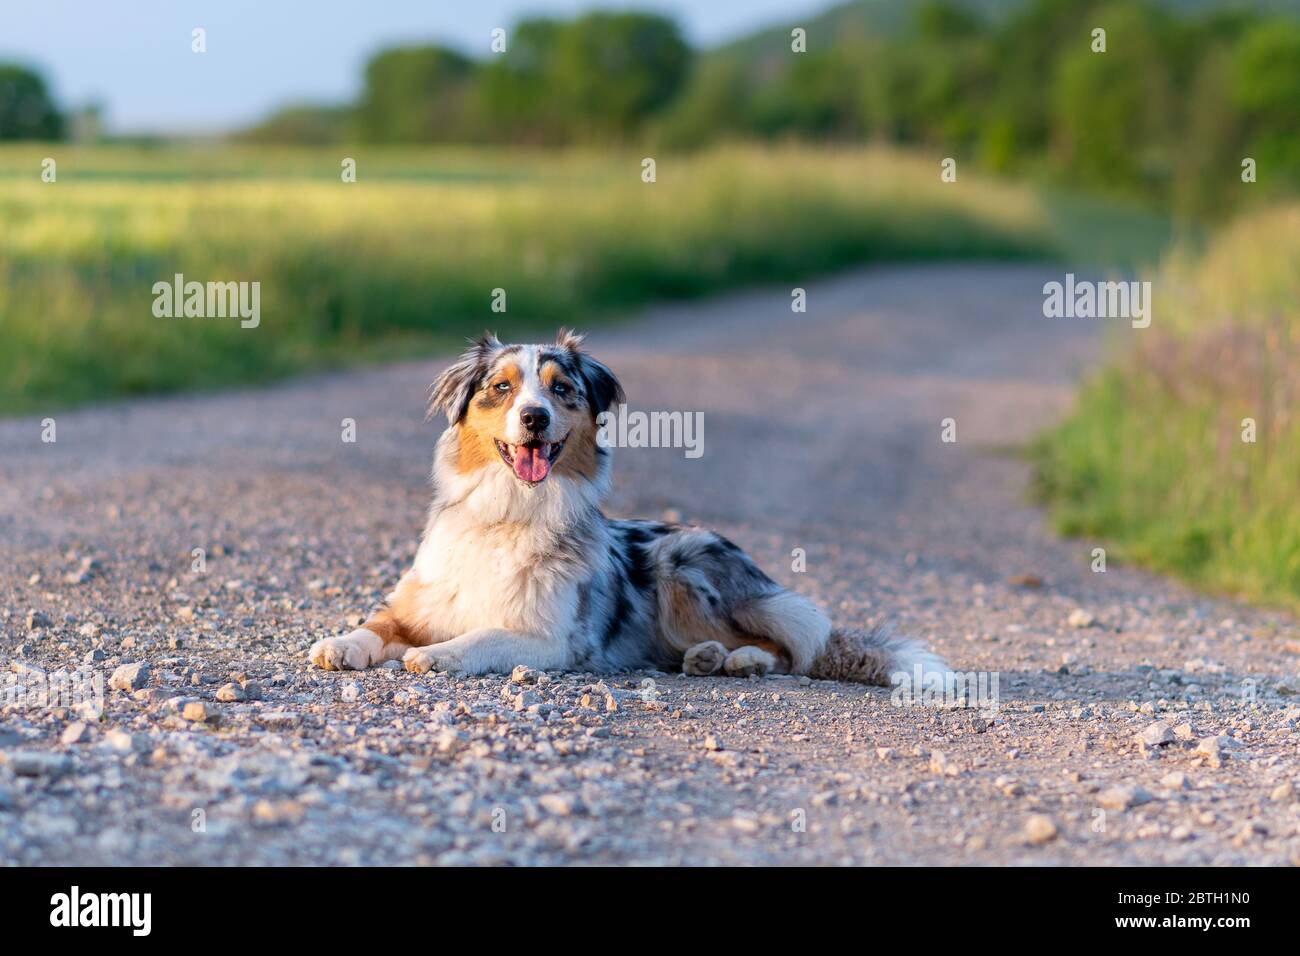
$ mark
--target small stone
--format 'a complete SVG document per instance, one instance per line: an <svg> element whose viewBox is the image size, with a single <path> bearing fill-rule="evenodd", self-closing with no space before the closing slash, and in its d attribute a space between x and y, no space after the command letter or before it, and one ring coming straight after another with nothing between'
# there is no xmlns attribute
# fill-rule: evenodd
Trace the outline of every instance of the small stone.
<svg viewBox="0 0 1300 956"><path fill-rule="evenodd" d="M96 648L87 652L82 658L83 663L97 663L103 661L107 656L102 649Z"/></svg>
<svg viewBox="0 0 1300 956"><path fill-rule="evenodd" d="M1291 802L1295 797L1296 791L1292 782L1288 780L1277 786L1270 794L1270 799L1276 802Z"/></svg>
<svg viewBox="0 0 1300 956"><path fill-rule="evenodd" d="M132 753L136 748L136 741L132 734L119 729L111 731L104 736L104 744L110 749L119 753Z"/></svg>
<svg viewBox="0 0 1300 956"><path fill-rule="evenodd" d="M84 742L89 739L90 733L89 725L83 721L74 721L67 726L61 736L61 742L66 745L72 745Z"/></svg>
<svg viewBox="0 0 1300 956"><path fill-rule="evenodd" d="M876 755L879 761L887 761L893 759L896 754L896 749L889 747L878 747L876 750Z"/></svg>
<svg viewBox="0 0 1300 956"><path fill-rule="evenodd" d="M141 688L148 682L150 675L150 668L148 663L143 661L129 664L124 664L115 669L110 678L110 688L117 689L130 692Z"/></svg>
<svg viewBox="0 0 1300 956"><path fill-rule="evenodd" d="M1224 735L1218 735L1201 739L1198 743L1195 752L1203 756L1210 765L1217 768L1222 765L1223 758L1228 756L1228 751L1239 746L1235 740Z"/></svg>
<svg viewBox="0 0 1300 956"><path fill-rule="evenodd" d="M934 774L955 776L958 772L957 767L952 764L944 753L936 750L930 754L929 767L930 771Z"/></svg>
<svg viewBox="0 0 1300 956"><path fill-rule="evenodd" d="M1098 804L1103 808L1117 810L1123 810L1150 802L1155 798L1147 791L1139 787L1131 785L1123 785L1110 788L1101 792L1097 797Z"/></svg>
<svg viewBox="0 0 1300 956"><path fill-rule="evenodd" d="M296 713L285 711L269 711L258 715L257 720L268 728L278 730L285 730L297 727L301 722L301 717Z"/></svg>
<svg viewBox="0 0 1300 956"><path fill-rule="evenodd" d="M704 738L703 745L704 749L710 751L721 751L725 749L721 740L716 734L709 734Z"/></svg>
<svg viewBox="0 0 1300 956"><path fill-rule="evenodd" d="M252 818L255 825L266 827L298 823L303 819L305 812L302 804L292 800L273 801L261 799L252 807Z"/></svg>
<svg viewBox="0 0 1300 956"><path fill-rule="evenodd" d="M604 701L605 709L607 713L617 713L620 708L617 698L612 694L607 694Z"/></svg>
<svg viewBox="0 0 1300 956"><path fill-rule="evenodd" d="M358 682L350 680L342 683L340 687L340 697L344 702L353 703L357 702L361 697L361 688Z"/></svg>
<svg viewBox="0 0 1300 956"><path fill-rule="evenodd" d="M1157 722L1150 725L1134 737L1141 747L1161 747L1174 742L1175 736L1166 723Z"/></svg>
<svg viewBox="0 0 1300 956"><path fill-rule="evenodd" d="M185 704L182 713L182 717L187 720L195 722L204 722L208 720L210 715L207 705L202 701L192 701Z"/></svg>
<svg viewBox="0 0 1300 956"><path fill-rule="evenodd" d="M1059 835L1058 826L1050 816L1043 814L1033 814L1027 818L1024 827L1025 837L1032 844L1039 845L1054 841Z"/></svg>
<svg viewBox="0 0 1300 956"><path fill-rule="evenodd" d="M580 812L584 809L580 801L575 795L566 793L551 793L538 796L538 805L548 813L557 816L569 816Z"/></svg>
<svg viewBox="0 0 1300 956"><path fill-rule="evenodd" d="M519 684L532 684L537 683L542 672L533 669L524 665L518 665L513 669L510 680L514 683Z"/></svg>
<svg viewBox="0 0 1300 956"><path fill-rule="evenodd" d="M247 700L254 701L263 699L264 693L262 686L258 683L254 681L245 681L241 686Z"/></svg>
<svg viewBox="0 0 1300 956"><path fill-rule="evenodd" d="M1173 790L1180 790L1188 789L1189 785L1187 775L1181 771L1172 771L1160 779L1161 786Z"/></svg>
<svg viewBox="0 0 1300 956"><path fill-rule="evenodd" d="M1092 627L1097 622L1093 614L1081 608L1077 608L1069 614L1066 622L1069 627L1077 629L1082 629Z"/></svg>
<svg viewBox="0 0 1300 956"><path fill-rule="evenodd" d="M1021 796L1024 792L1024 786L1018 781L1004 776L1000 776L994 780L994 785L1006 796Z"/></svg>
<svg viewBox="0 0 1300 956"><path fill-rule="evenodd" d="M32 631L51 627L53 623L52 619L46 613L39 611L30 611L26 618L26 626L28 631Z"/></svg>
<svg viewBox="0 0 1300 956"><path fill-rule="evenodd" d="M92 622L86 622L79 626L77 634L84 638L92 639L98 636L100 629L98 625Z"/></svg>
<svg viewBox="0 0 1300 956"><path fill-rule="evenodd" d="M241 702L246 700L247 696L245 692L239 685L232 682L226 684L219 688L215 695L217 700L223 702Z"/></svg>
<svg viewBox="0 0 1300 956"><path fill-rule="evenodd" d="M6 762L15 775L29 777L58 777L72 770L72 761L68 756L40 751L12 751L5 755Z"/></svg>

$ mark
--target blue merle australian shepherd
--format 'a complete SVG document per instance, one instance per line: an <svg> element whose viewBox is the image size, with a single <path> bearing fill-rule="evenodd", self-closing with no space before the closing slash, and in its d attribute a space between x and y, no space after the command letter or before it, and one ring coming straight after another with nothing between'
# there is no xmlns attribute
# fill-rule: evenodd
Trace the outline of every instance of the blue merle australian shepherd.
<svg viewBox="0 0 1300 956"><path fill-rule="evenodd" d="M486 335L433 383L430 412L445 412L450 424L437 443L433 468L436 492L413 567L401 578L386 605L354 632L316 642L309 658L324 669L361 669L400 659L409 671L450 670L478 674L509 671L518 664L540 669L608 671L639 667L680 668L690 675L790 673L887 685L892 673L943 670L943 662L917 645L882 631L836 630L818 606L772 581L739 547L713 531L661 522L609 519L600 508L611 484L612 453L597 441L597 416L624 397L612 370L583 351L581 336L562 330L554 345L505 345Z"/></svg>

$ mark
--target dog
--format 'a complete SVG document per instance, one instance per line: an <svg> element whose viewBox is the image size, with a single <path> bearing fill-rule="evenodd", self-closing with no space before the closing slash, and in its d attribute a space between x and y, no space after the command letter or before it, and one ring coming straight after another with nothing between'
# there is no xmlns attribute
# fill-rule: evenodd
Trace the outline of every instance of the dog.
<svg viewBox="0 0 1300 956"><path fill-rule="evenodd" d="M601 508L611 486L612 452L598 440L598 416L625 397L612 370L585 351L583 336L562 328L552 345L506 345L487 333L437 378L430 390L429 417L444 413L449 424L437 442L433 466L435 493L416 558L382 607L352 633L320 640L308 651L311 662L327 670L362 669L399 659L410 672L507 673L519 665L541 670L604 672L641 668L736 676L794 674L886 685L894 672L944 671L943 660L889 630L835 629L817 605L771 580L737 545L714 531L664 522L608 519Z"/></svg>

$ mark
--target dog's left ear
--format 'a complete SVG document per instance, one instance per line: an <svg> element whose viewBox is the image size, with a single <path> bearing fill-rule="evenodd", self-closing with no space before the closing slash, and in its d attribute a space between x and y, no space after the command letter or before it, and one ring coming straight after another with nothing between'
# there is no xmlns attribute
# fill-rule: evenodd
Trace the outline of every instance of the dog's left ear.
<svg viewBox="0 0 1300 956"><path fill-rule="evenodd" d="M503 346L491 332L486 332L477 340L472 342L470 348L438 377L430 388L428 409L426 420L430 420L439 412L446 414L449 424L456 424L463 420L471 400L482 378L486 374L493 354Z"/></svg>
<svg viewBox="0 0 1300 956"><path fill-rule="evenodd" d="M619 381L608 367L588 354L581 348L585 338L580 334L562 327L556 337L556 344L570 353L576 361L578 372L584 383L593 417L609 409L612 405L625 399L625 393Z"/></svg>

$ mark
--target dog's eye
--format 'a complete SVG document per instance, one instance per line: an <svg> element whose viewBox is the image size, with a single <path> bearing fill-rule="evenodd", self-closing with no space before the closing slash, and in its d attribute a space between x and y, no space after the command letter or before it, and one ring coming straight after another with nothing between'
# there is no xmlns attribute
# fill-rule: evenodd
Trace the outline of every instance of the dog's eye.
<svg viewBox="0 0 1300 956"><path fill-rule="evenodd" d="M505 392L509 391L511 387L509 382L503 381L495 384L493 387L497 392Z"/></svg>
<svg viewBox="0 0 1300 956"><path fill-rule="evenodd" d="M552 387L552 391L557 394L566 394L569 390L568 385L562 382L556 382Z"/></svg>

